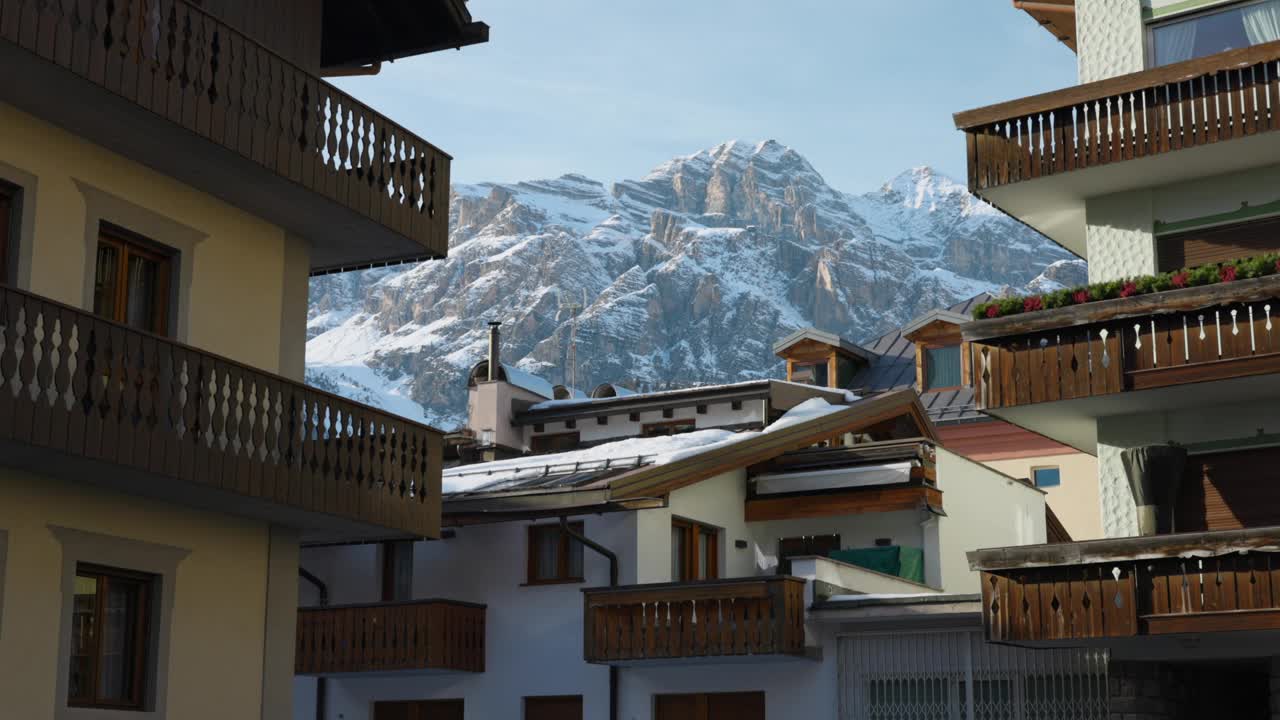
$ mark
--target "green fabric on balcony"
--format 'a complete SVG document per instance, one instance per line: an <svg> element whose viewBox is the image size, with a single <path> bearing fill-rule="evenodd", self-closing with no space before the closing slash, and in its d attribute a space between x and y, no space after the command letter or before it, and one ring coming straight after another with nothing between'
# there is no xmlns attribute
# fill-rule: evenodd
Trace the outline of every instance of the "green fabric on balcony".
<svg viewBox="0 0 1280 720"><path fill-rule="evenodd" d="M924 583L923 549L898 546L884 546L880 547L837 550L829 553L829 558L885 574L895 576L918 583Z"/></svg>

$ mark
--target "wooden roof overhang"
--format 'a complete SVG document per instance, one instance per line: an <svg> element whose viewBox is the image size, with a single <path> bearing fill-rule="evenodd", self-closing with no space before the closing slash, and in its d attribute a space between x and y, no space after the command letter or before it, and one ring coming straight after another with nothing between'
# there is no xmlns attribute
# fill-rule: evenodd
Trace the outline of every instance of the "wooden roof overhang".
<svg viewBox="0 0 1280 720"><path fill-rule="evenodd" d="M1076 38L1076 15L1075 0L1013 0L1013 6L1025 12L1046 30L1073 51L1077 51Z"/></svg>
<svg viewBox="0 0 1280 720"><path fill-rule="evenodd" d="M723 473L766 462L784 453L809 447L824 440L847 433L882 428L901 436L936 442L938 435L914 391L901 390L858 401L847 408L775 431L763 432L739 442L713 448L684 459L663 465L647 465L607 479L570 488L551 491L536 488L497 493L473 493L443 502L443 525L455 526L577 514L623 511L665 506L668 493Z"/></svg>
<svg viewBox="0 0 1280 720"><path fill-rule="evenodd" d="M321 54L321 67L326 70L348 69L448 49L454 49L489 41L489 28L487 24L473 20L464 0L325 0L323 8L323 24Z"/></svg>

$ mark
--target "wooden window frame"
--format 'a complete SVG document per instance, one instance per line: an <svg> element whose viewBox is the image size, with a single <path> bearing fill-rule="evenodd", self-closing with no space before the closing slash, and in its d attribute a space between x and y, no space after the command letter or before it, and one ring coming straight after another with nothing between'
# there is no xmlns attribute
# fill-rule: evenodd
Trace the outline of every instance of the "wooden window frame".
<svg viewBox="0 0 1280 720"><path fill-rule="evenodd" d="M942 392L960 389L963 385L964 376L963 349L963 343L929 343L921 346L920 358L921 368L921 392ZM929 364L929 351L950 348L957 348L958 375L962 383L946 386L932 387L928 386Z"/></svg>
<svg viewBox="0 0 1280 720"><path fill-rule="evenodd" d="M719 579L720 575L719 547L720 529L700 522L672 517L672 528L680 530L683 535L684 551L680 561L681 577L677 578L673 577L671 582L695 582L699 580L708 580ZM708 552L709 564L705 577L699 578L698 540L702 536L708 537Z"/></svg>
<svg viewBox="0 0 1280 720"><path fill-rule="evenodd" d="M119 254L116 282L115 314L105 319L122 324L127 323L128 274L129 256L134 255L151 260L157 264L157 282L155 302L156 316L152 318L151 327L142 330L164 337L170 337L171 297L171 284L175 255L160 248L159 244L136 234L106 223L101 223L94 258L94 272L96 277L97 250L104 244L114 246Z"/></svg>
<svg viewBox="0 0 1280 720"><path fill-rule="evenodd" d="M696 419L688 418L682 419L644 423L641 428L641 437L656 437L660 435L650 434L655 430L663 428L682 426L692 426L687 432L697 431ZM665 435L681 434L682 433L661 433Z"/></svg>
<svg viewBox="0 0 1280 720"><path fill-rule="evenodd" d="M74 577L93 577L97 582L97 596L94 615L95 641L89 674L92 691L89 697L71 697L69 685L67 701L68 707L132 711L145 711L147 688L149 684L148 667L151 651L151 637L156 575L88 563L77 563ZM105 598L112 578L140 585L139 601L134 618L134 638L135 656L129 660L133 665L133 684L130 700L123 702L110 701L99 698L97 689L102 659L101 641L104 627Z"/></svg>
<svg viewBox="0 0 1280 720"><path fill-rule="evenodd" d="M630 412L629 415L629 421L634 422L639 422L641 419L641 414L638 412Z"/></svg>
<svg viewBox="0 0 1280 720"><path fill-rule="evenodd" d="M730 405L732 411L738 411L742 410L743 406L743 401L739 400L733 400Z"/></svg>
<svg viewBox="0 0 1280 720"><path fill-rule="evenodd" d="M585 552L582 576L569 576L569 552L575 540L569 534L562 531L559 524L543 523L528 525L526 586L532 586L562 584L579 584L585 582ZM537 578L537 550L539 533L556 532L559 536L556 575L551 578ZM583 520L568 523L569 529L585 537L585 528Z"/></svg>
<svg viewBox="0 0 1280 720"><path fill-rule="evenodd" d="M381 545L381 562L380 591L381 601L386 602L405 601L411 599L413 581L413 541L384 541ZM397 587L399 578L397 574L397 568L400 562L408 562L408 585L406 597L397 597ZM407 555L407 559L402 556Z"/></svg>
<svg viewBox="0 0 1280 720"><path fill-rule="evenodd" d="M548 448L539 448L538 445L555 442L561 439L571 438L572 442L575 447L581 443L580 433L576 431L571 432L567 432L536 435L530 439L530 452L536 455L563 452L568 450L564 448L552 447Z"/></svg>
<svg viewBox="0 0 1280 720"><path fill-rule="evenodd" d="M823 388L831 388L833 379L832 355L821 359L811 360L796 360L790 362L788 381L809 386ZM822 367L827 376L824 384L793 379L799 369L814 367L814 379L817 380L817 368Z"/></svg>

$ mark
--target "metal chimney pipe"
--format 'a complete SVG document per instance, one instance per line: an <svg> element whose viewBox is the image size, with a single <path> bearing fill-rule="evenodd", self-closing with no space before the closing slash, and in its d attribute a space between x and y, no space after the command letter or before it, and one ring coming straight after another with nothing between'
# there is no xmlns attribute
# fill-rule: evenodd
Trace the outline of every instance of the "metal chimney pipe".
<svg viewBox="0 0 1280 720"><path fill-rule="evenodd" d="M498 371L500 359L500 321L489 321L488 373L487 378L488 381L494 381L498 379Z"/></svg>

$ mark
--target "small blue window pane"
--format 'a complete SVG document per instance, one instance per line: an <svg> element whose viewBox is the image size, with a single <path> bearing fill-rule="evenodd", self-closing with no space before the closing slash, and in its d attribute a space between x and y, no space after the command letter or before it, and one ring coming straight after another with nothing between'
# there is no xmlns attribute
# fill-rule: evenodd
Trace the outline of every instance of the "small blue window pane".
<svg viewBox="0 0 1280 720"><path fill-rule="evenodd" d="M1033 474L1034 484L1038 487L1051 487L1060 485L1060 469L1057 467L1041 468L1033 470Z"/></svg>

